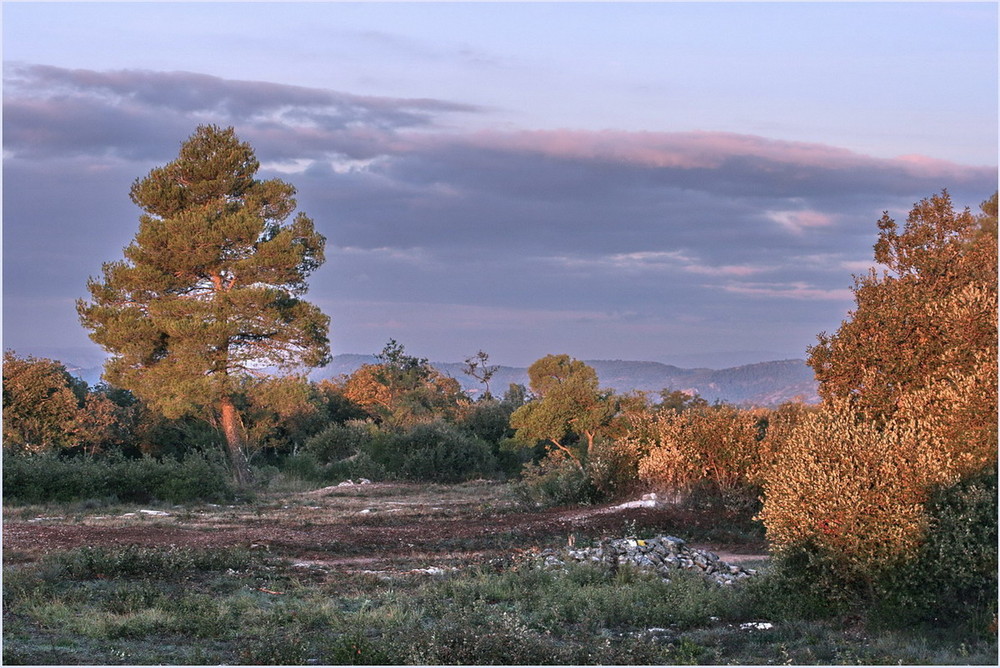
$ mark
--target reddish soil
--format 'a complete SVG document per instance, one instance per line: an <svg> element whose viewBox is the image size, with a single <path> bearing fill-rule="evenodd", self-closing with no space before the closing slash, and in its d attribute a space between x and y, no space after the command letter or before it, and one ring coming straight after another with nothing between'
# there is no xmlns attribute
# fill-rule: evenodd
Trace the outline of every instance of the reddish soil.
<svg viewBox="0 0 1000 668"><path fill-rule="evenodd" d="M150 521L118 521L119 526L95 524L89 517L78 523L71 520L5 521L3 527L3 552L6 561L33 561L47 552L85 546L136 545L144 546L235 547L262 549L286 557L329 564L383 564L403 560L472 560L561 544L573 533L578 538L623 537L629 529L661 531L684 520L674 508L616 508L606 506L583 509L577 507L528 512L469 512L469 508L436 508L459 516L396 516L384 513L322 512L304 516L290 511L287 516L225 518L215 516L184 522L180 517ZM761 543L723 544L697 543L697 547L711 549L726 561L742 561L767 557Z"/></svg>

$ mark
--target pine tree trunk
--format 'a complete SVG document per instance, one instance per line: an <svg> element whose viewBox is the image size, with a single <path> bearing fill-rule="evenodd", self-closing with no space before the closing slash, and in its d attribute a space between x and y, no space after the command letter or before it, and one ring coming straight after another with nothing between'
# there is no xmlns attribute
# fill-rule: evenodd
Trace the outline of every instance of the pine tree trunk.
<svg viewBox="0 0 1000 668"><path fill-rule="evenodd" d="M235 482L241 485L250 483L250 476L249 463L243 449L244 442L241 421L230 396L224 396L219 403L219 407L222 429L225 436L228 456Z"/></svg>

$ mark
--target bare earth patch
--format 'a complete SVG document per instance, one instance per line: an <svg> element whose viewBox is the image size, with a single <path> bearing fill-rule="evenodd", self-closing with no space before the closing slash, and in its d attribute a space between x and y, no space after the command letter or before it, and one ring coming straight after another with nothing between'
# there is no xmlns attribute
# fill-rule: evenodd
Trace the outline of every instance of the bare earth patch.
<svg viewBox="0 0 1000 668"><path fill-rule="evenodd" d="M613 504L523 512L508 498L505 485L478 482L452 486L428 486L385 483L326 488L298 493L265 495L254 503L235 506L203 506L105 515L101 511L68 517L15 518L5 510L3 546L6 561L33 561L48 552L84 546L137 545L151 547L239 547L265 550L274 555L338 570L363 570L454 565L479 562L566 543L572 535L575 540L626 536L628 531L674 531L685 522L682 511L671 507L618 508ZM730 563L766 559L766 547L758 542L734 544L693 543L694 547L711 550Z"/></svg>

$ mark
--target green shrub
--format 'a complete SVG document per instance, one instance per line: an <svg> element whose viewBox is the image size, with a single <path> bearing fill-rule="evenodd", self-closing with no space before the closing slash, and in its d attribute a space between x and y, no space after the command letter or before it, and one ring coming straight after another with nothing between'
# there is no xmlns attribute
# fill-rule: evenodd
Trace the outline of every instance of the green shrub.
<svg viewBox="0 0 1000 668"><path fill-rule="evenodd" d="M314 453L309 451L303 451L282 459L280 468L282 472L291 477L314 482L328 482L330 478L329 465L321 464Z"/></svg>
<svg viewBox="0 0 1000 668"><path fill-rule="evenodd" d="M405 479L438 482L456 482L494 475L496 471L496 462L488 444L478 437L472 436L447 423L437 422L419 425L394 439L394 445L402 454L398 472Z"/></svg>
<svg viewBox="0 0 1000 668"><path fill-rule="evenodd" d="M227 499L233 496L230 480L221 461L212 459L202 454L191 454L180 460L167 460L170 465L161 468L161 479L153 491L153 496L158 499L172 503L176 503L209 497L216 500ZM150 462L156 461L145 458L139 461Z"/></svg>
<svg viewBox="0 0 1000 668"><path fill-rule="evenodd" d="M3 498L6 503L58 503L89 499L114 499L127 502L146 503L155 499L172 503L197 500L218 501L232 498L234 494L229 475L220 459L196 453L179 460L170 458L158 459L147 457L130 459L115 455L101 458L87 457L62 457L48 453L27 455L5 455L3 465Z"/></svg>
<svg viewBox="0 0 1000 668"><path fill-rule="evenodd" d="M306 440L303 446L303 451L312 454L318 463L327 464L347 458L359 452L371 436L371 430L365 423L359 424L332 424L322 431Z"/></svg>
<svg viewBox="0 0 1000 668"><path fill-rule="evenodd" d="M489 444L449 423L439 421L415 426L407 430L393 433L368 424L334 425L308 441L303 451L285 461L283 469L286 473L318 482L326 482L361 477L373 480L400 479L434 482L457 482L496 475L497 463Z"/></svg>
<svg viewBox="0 0 1000 668"><path fill-rule="evenodd" d="M969 626L984 632L996 620L998 579L997 472L994 467L936 492L926 506L929 523L926 537L915 557L890 568L879 583L882 595L877 616L889 624L929 622L937 626Z"/></svg>
<svg viewBox="0 0 1000 668"><path fill-rule="evenodd" d="M728 488L721 488L711 480L703 480L692 485L689 493L682 502L683 507L693 510L698 510L724 514L729 517L736 517L750 521L762 510L761 496L762 492L759 486L748 484L738 485Z"/></svg>
<svg viewBox="0 0 1000 668"><path fill-rule="evenodd" d="M182 574L202 574L208 571L220 571L245 569L257 564L259 560L251 551L240 549L218 549L177 547L161 548L128 545L123 547L84 547L54 554L46 558L45 566L58 572L62 577L78 580L98 578L130 578L171 580Z"/></svg>
<svg viewBox="0 0 1000 668"><path fill-rule="evenodd" d="M772 563L766 573L750 580L744 588L744 602L748 609L762 612L766 618L773 620L814 620L825 619L859 609L865 599L865 587L862 581L857 579L846 579L842 570L843 562L834 555L814 545L802 544L788 549L772 557Z"/></svg>
<svg viewBox="0 0 1000 668"><path fill-rule="evenodd" d="M580 468L576 461L560 451L552 451L538 463L528 463L523 467L521 480L514 484L512 489L516 497L526 504L543 507L593 502L597 494L586 475Z"/></svg>
<svg viewBox="0 0 1000 668"><path fill-rule="evenodd" d="M498 444L506 438L512 437L514 432L509 425L510 416L512 412L511 406L506 403L495 401L481 401L472 405L459 423L460 427L472 435L492 444Z"/></svg>

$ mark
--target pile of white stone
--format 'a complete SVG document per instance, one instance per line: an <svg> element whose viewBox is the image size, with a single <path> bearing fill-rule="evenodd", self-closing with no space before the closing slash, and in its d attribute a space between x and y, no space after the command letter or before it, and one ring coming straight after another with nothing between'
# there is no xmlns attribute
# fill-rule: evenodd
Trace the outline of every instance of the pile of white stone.
<svg viewBox="0 0 1000 668"><path fill-rule="evenodd" d="M545 568L561 568L571 561L603 564L613 570L624 564L630 564L641 569L653 571L661 575L665 581L669 581L671 573L680 570L694 571L722 585L730 585L756 575L756 570L725 562L712 552L688 547L681 538L660 535L649 539L626 538L602 540L597 546L584 548L569 547L562 550L546 550L541 553L542 563Z"/></svg>

